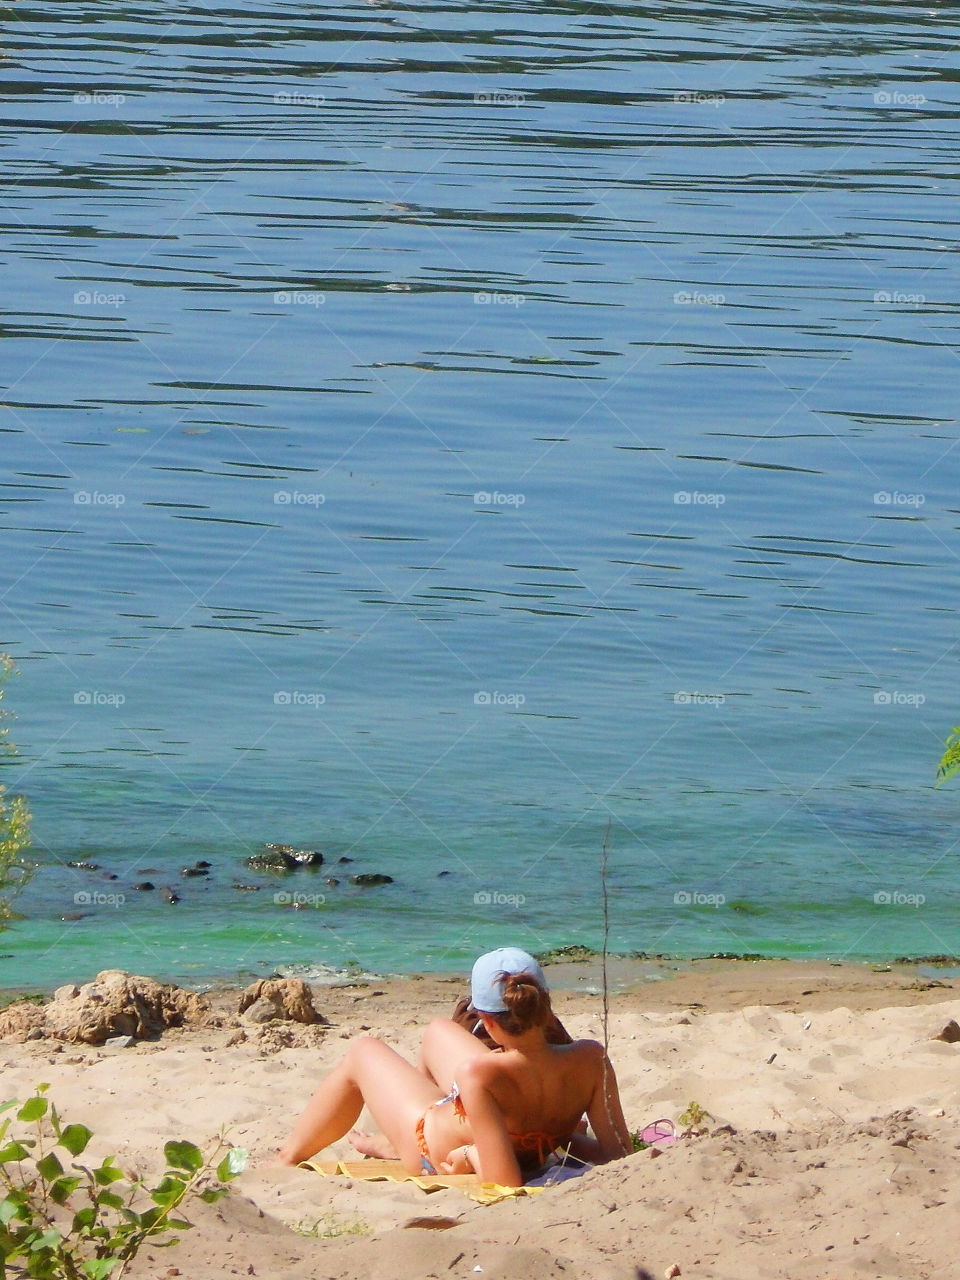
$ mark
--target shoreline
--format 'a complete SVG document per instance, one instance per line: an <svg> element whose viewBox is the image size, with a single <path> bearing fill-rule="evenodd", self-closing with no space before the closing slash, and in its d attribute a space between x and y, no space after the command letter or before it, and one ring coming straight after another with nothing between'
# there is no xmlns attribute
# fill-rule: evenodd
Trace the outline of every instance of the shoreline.
<svg viewBox="0 0 960 1280"><path fill-rule="evenodd" d="M607 960L609 1001L653 1009L694 1008L706 1011L728 1011L748 1004L786 1006L803 1002L805 1007L875 1009L948 1000L960 992L960 959L937 956L898 959L883 963L853 961L774 959L759 957L636 958L610 955ZM300 977L313 987L318 1004L340 1006L345 1002L339 994L374 988L402 1001L414 997L432 1002L457 989L450 1005L468 985L467 973L433 971L404 973L329 971L318 977L298 967L284 968L283 976ZM544 961L557 1010L582 997L599 1001L603 993L601 957L582 958ZM216 1009L227 1009L245 987L226 979L211 983L164 983L202 994ZM0 1006L28 999L49 1001L56 987L0 987ZM67 975L58 986L79 981Z"/></svg>

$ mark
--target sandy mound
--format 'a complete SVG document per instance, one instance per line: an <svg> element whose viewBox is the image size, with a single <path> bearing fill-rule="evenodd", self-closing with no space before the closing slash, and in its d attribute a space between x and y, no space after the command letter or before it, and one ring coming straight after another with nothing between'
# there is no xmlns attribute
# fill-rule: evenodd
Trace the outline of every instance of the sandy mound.
<svg viewBox="0 0 960 1280"><path fill-rule="evenodd" d="M131 1036L137 1039L153 1039L168 1028L203 1023L210 1014L209 1004L197 993L158 983L148 977L127 974L117 969L99 972L93 983L59 988L51 1002L44 1006L21 1002L0 1011L0 1038L19 1042L46 1037L65 1041L98 1045L113 1037Z"/></svg>
<svg viewBox="0 0 960 1280"><path fill-rule="evenodd" d="M708 1136L683 1140L656 1158L643 1152L538 1196L482 1208L453 1190L426 1196L406 1184L369 1184L322 1178L296 1170L255 1171L239 1180L240 1193L203 1215L202 1229L185 1236L175 1253L167 1254L185 1276L254 1275L271 1280L420 1280L424 1277L496 1280L565 1280L586 1275L597 1280L660 1280L673 1265L682 1277L704 1280L935 1280L958 1275L953 1231L960 1207L960 1153L956 1123L900 1111L856 1125L827 1124L811 1130L736 1132L725 1126ZM145 1256L129 1271L132 1280L161 1275ZM299 1234L282 1228L280 1217L299 1227ZM329 1240L302 1232L342 1233ZM243 1191L265 1211L260 1219Z"/></svg>

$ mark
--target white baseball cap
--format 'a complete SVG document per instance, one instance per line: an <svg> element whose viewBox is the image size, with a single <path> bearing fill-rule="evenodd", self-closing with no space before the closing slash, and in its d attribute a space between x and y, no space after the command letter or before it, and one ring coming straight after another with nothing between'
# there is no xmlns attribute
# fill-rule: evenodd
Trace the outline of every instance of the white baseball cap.
<svg viewBox="0 0 960 1280"><path fill-rule="evenodd" d="M477 1011L488 1013L504 1013L509 1008L503 998L503 974L514 974L529 973L546 991L547 985L543 970L533 956L518 948L508 947L489 952L481 956L473 966L471 981L471 992L472 1004Z"/></svg>

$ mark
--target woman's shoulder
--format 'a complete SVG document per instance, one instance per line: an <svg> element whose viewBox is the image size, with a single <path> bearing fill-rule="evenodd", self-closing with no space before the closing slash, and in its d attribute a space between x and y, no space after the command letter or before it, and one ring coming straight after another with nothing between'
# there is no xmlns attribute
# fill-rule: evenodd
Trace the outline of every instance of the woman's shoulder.
<svg viewBox="0 0 960 1280"><path fill-rule="evenodd" d="M567 1045L555 1047L555 1052L560 1056L558 1061L563 1061L578 1072L586 1072L592 1075L599 1073L606 1059L606 1055L603 1044L596 1039L576 1039Z"/></svg>
<svg viewBox="0 0 960 1280"><path fill-rule="evenodd" d="M596 1040L583 1038L575 1040L565 1048L575 1052L587 1059L600 1061L607 1055L602 1043Z"/></svg>

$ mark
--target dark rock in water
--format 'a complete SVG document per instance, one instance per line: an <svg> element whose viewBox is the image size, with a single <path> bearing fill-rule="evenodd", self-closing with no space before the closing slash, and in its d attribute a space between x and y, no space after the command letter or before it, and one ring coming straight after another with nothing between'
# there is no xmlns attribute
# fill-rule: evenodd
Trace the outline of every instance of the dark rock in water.
<svg viewBox="0 0 960 1280"><path fill-rule="evenodd" d="M363 887L370 887L394 883L393 877L378 873L363 873L350 877L350 883L356 885Z"/></svg>
<svg viewBox="0 0 960 1280"><path fill-rule="evenodd" d="M754 953L716 952L709 955L709 959L752 961L760 961L766 958L759 953Z"/></svg>
<svg viewBox="0 0 960 1280"><path fill-rule="evenodd" d="M960 962L960 957L946 954L937 954L933 955L903 956L894 958L893 964L917 964L940 965L951 965Z"/></svg>
<svg viewBox="0 0 960 1280"><path fill-rule="evenodd" d="M119 875L112 873L107 873L104 878L111 881L115 881L119 879Z"/></svg>
<svg viewBox="0 0 960 1280"><path fill-rule="evenodd" d="M323 854L319 851L315 850L295 850L292 855L296 862L301 866L314 867L318 867L322 865L324 860Z"/></svg>
<svg viewBox="0 0 960 1280"><path fill-rule="evenodd" d="M67 913L61 914L59 918L63 921L78 921L85 918L90 913L83 913L75 912L73 913Z"/></svg>
<svg viewBox="0 0 960 1280"><path fill-rule="evenodd" d="M208 876L210 871L198 864L192 867L183 867L180 874L185 877L191 877Z"/></svg>
<svg viewBox="0 0 960 1280"><path fill-rule="evenodd" d="M211 868L213 864L208 861L204 860L200 860L195 863L195 867L202 869L207 869Z"/></svg>
<svg viewBox="0 0 960 1280"><path fill-rule="evenodd" d="M437 878L440 878L449 876L453 873L448 870L443 870L438 873Z"/></svg>
<svg viewBox="0 0 960 1280"><path fill-rule="evenodd" d="M160 895L163 900L169 904L175 904L180 902L180 897L173 889L168 886L166 886L160 890Z"/></svg>
<svg viewBox="0 0 960 1280"><path fill-rule="evenodd" d="M256 854L246 860L246 864L254 869L268 871L291 871L307 867L320 867L323 863L323 855L318 851L298 850L290 846L266 845L266 852Z"/></svg>
<svg viewBox="0 0 960 1280"><path fill-rule="evenodd" d="M101 869L99 864L89 862L80 860L81 861L71 861L67 863L67 866L72 868L89 871L97 871Z"/></svg>
<svg viewBox="0 0 960 1280"><path fill-rule="evenodd" d="M241 883L234 883L233 886L235 890L246 892L251 892L260 891L261 886Z"/></svg>
<svg viewBox="0 0 960 1280"><path fill-rule="evenodd" d="M146 881L137 883L133 887L135 891L151 891L155 889L155 885L151 882Z"/></svg>
<svg viewBox="0 0 960 1280"><path fill-rule="evenodd" d="M254 855L246 860L246 865L256 870L269 871L289 871L297 869L299 865L289 852L278 849L271 849L266 852Z"/></svg>
<svg viewBox="0 0 960 1280"><path fill-rule="evenodd" d="M560 946L537 954L536 959L543 965L561 962L580 962L589 960L601 954L592 948L583 945L573 944L575 945Z"/></svg>
<svg viewBox="0 0 960 1280"><path fill-rule="evenodd" d="M340 883L339 879L330 877L332 878L326 878L324 882L328 887L337 887Z"/></svg>
<svg viewBox="0 0 960 1280"><path fill-rule="evenodd" d="M351 863L355 860L347 856L342 856L338 859L338 863L343 864Z"/></svg>

